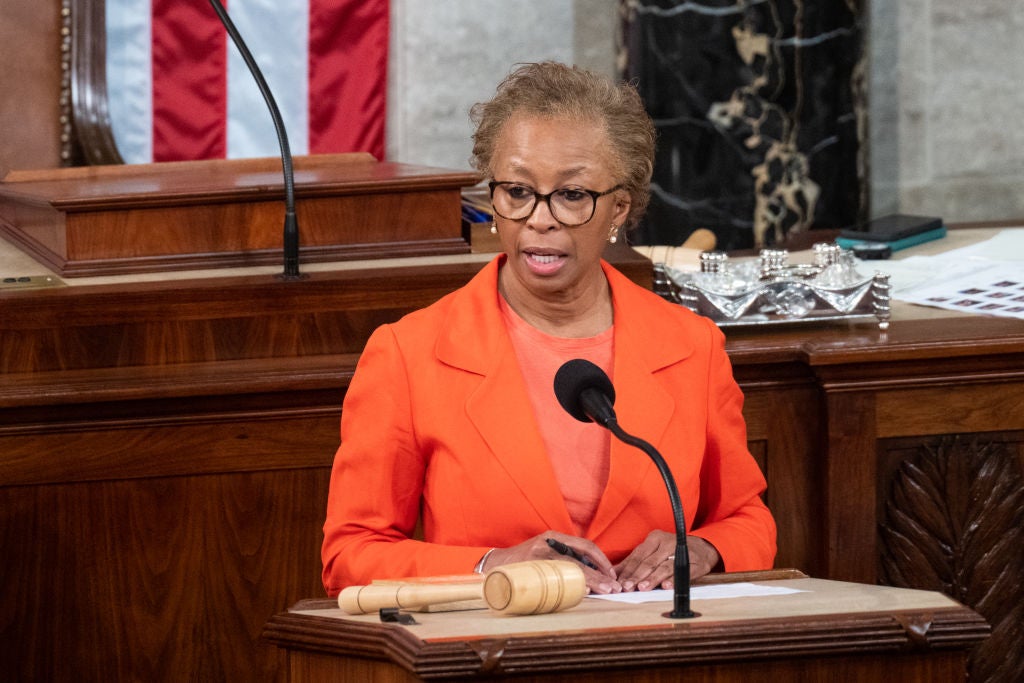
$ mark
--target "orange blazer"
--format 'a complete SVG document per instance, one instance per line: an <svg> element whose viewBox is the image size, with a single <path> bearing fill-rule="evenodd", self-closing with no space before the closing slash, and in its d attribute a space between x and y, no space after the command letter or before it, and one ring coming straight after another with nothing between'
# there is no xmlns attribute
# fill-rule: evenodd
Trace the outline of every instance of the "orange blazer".
<svg viewBox="0 0 1024 683"><path fill-rule="evenodd" d="M332 470L322 551L324 585L331 596L346 586L383 578L469 573L488 548L512 546L549 529L576 535L550 464L498 304L497 274L504 257L498 256L465 286L426 308L376 330L365 347L343 404L340 445ZM774 559L776 534L773 518L761 500L766 481L747 449L741 393L733 378L721 331L711 322L632 283L607 263L602 263L613 296L615 405L620 427L657 447L674 473L690 532L714 544L728 571L770 568ZM608 483L587 534L616 564L654 529L675 530L665 483L646 453L612 439ZM423 540L413 539L420 519Z"/></svg>

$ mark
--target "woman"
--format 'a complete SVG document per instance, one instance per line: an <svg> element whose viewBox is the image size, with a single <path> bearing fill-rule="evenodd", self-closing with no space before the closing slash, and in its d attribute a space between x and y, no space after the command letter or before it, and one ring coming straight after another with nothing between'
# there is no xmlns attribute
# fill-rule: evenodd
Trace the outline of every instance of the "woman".
<svg viewBox="0 0 1024 683"><path fill-rule="evenodd" d="M566 359L586 358L604 369L616 384L618 422L654 445L673 469L688 520L688 544L694 578L717 568L729 571L770 568L775 554L775 525L760 497L766 482L747 450L741 394L732 377L722 335L714 324L637 286L600 259L607 242L635 224L646 205L654 151L654 129L634 89L555 62L521 66L502 83L492 101L475 106L474 165L490 178L495 230L504 251L464 287L433 305L377 330L367 344L344 403L340 446L333 468L323 549L324 582L329 594L379 578L469 573L528 559L563 559L546 542L553 537L585 557L588 589L601 593L671 587L675 538L672 511L658 470L643 452L613 441L605 429L576 421L559 406L552 390L554 373ZM418 519L422 522L422 540L413 539Z"/></svg>

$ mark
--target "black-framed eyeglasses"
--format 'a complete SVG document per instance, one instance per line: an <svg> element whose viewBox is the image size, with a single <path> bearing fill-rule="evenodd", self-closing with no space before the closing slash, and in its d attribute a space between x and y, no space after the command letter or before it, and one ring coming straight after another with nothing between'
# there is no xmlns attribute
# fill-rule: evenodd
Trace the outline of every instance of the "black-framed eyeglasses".
<svg viewBox="0 0 1024 683"><path fill-rule="evenodd" d="M489 186L492 206L497 215L509 220L522 220L531 216L536 207L538 201L546 202L554 219L566 227L574 227L589 222L595 213L598 199L621 189L621 184L601 192L583 188L569 187L560 188L546 194L541 194L528 185L511 181L490 181Z"/></svg>

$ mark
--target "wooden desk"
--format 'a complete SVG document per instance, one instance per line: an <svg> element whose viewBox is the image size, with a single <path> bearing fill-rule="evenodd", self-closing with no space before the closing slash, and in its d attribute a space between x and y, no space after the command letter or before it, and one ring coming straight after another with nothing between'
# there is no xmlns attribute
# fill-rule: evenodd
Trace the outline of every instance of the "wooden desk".
<svg viewBox="0 0 1024 683"><path fill-rule="evenodd" d="M967 653L987 634L987 625L976 613L937 593L803 578L760 581L754 582L806 591L788 595L692 601L701 616L692 620L668 620L661 616L670 603L630 605L590 599L562 613L506 618L483 611L414 614L417 625L382 624L377 615L347 616L329 601L308 601L270 619L263 635L288 652L287 679L291 683L328 680L389 682L433 680L612 681L762 682L828 680L875 682L881 680L933 682L966 680Z"/></svg>
<svg viewBox="0 0 1024 683"><path fill-rule="evenodd" d="M468 280L489 256L468 256L309 267L310 279L288 284L274 279L279 268L82 279L54 289L0 291L0 583L4 588L0 627L0 670L20 680L106 680L114 672L135 680L268 680L281 670L280 654L258 636L267 618L303 598L320 593L320 535L342 400L360 351L373 327L433 301ZM973 681L1024 668L1023 559L1024 327L1018 320L950 315L897 306L887 335L868 324L728 332L728 350L746 399L749 446L769 478L767 500L780 526L778 566L796 567L823 578L939 589L974 607L992 624L993 634L975 654ZM619 267L649 281L650 263L625 254ZM902 541L914 520L926 522L909 545Z"/></svg>

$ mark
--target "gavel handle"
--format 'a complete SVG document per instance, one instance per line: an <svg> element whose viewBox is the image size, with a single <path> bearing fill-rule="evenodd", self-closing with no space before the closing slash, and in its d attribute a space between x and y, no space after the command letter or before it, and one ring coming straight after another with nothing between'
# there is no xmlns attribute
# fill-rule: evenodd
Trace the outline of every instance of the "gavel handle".
<svg viewBox="0 0 1024 683"><path fill-rule="evenodd" d="M698 228L687 238L681 246L682 248L695 249L705 251L709 251L715 248L717 241L716 235L711 231L705 228Z"/></svg>
<svg viewBox="0 0 1024 683"><path fill-rule="evenodd" d="M338 597L339 607L348 614L363 614L375 612L383 608L413 609L435 604L477 599L482 599L482 583L468 583L466 584L374 584L362 586L351 586L342 590Z"/></svg>

